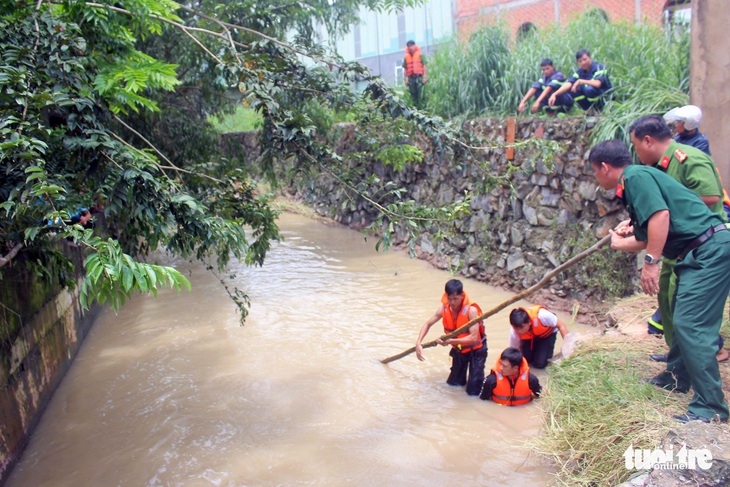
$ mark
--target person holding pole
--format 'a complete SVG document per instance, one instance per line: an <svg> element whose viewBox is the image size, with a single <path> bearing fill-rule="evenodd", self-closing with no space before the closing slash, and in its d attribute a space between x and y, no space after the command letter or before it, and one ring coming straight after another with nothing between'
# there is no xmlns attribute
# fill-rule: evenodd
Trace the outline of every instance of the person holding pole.
<svg viewBox="0 0 730 487"><path fill-rule="evenodd" d="M480 395L485 376L485 365L488 353L486 338L482 321L477 321L469 329L453 338L444 339L438 338L437 343L443 346L451 345L450 355L452 359L451 370L446 382L450 385L459 386L466 386L466 392L470 395ZM418 335L415 350L419 360L424 361L422 341L432 326L441 319L445 333L449 333L473 320L482 314L480 307L471 301L464 291L462 282L453 278L446 283L440 306L436 311L423 325Z"/></svg>
<svg viewBox="0 0 730 487"><path fill-rule="evenodd" d="M633 236L624 231L610 231L612 249L630 252L647 251L641 274L641 284L644 292L653 296L660 291L659 256L677 260L674 270L677 280L673 311L674 338L669 355L670 361L676 364L673 370L651 379L651 383L662 388L687 392L690 386L695 390L686 413L674 416L675 420L682 423L697 420L708 423L714 419L727 423L729 413L723 392L719 368L715 355L724 306L730 287L730 235L723 217L709 208L699 196L676 180L655 167L631 164L632 158L627 146L617 139L601 142L592 148L589 157L598 184L605 190L616 188L616 196L628 211Z"/></svg>

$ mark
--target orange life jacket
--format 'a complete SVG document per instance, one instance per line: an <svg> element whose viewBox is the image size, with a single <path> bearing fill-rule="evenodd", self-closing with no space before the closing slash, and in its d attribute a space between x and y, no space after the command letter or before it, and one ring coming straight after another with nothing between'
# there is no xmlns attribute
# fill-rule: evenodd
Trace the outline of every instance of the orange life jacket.
<svg viewBox="0 0 730 487"><path fill-rule="evenodd" d="M424 75L424 66L421 57L421 52L419 47L415 46L414 52L412 55L408 48L406 48L405 63L406 61L406 76L419 75Z"/></svg>
<svg viewBox="0 0 730 487"><path fill-rule="evenodd" d="M524 308L530 319L531 325L528 331L520 336L520 340L525 340L537 338L547 338L556 331L556 327L544 326L538 317L539 309L546 309L542 306L539 305L528 308Z"/></svg>
<svg viewBox="0 0 730 487"><path fill-rule="evenodd" d="M442 321L445 333L449 333L471 321L468 315L470 307L475 307L479 315L483 314L481 308L475 303L470 302L468 295L464 293L462 307L459 311L455 321L449 304L446 293L444 293L441 300L442 304ZM483 322L479 322L479 337L478 341L470 345L453 345L451 346L462 353L468 353L473 350L477 350L483 346L483 339L485 335ZM467 331L456 336L456 338L464 338L471 334Z"/></svg>
<svg viewBox="0 0 730 487"><path fill-rule="evenodd" d="M519 375L514 381L514 386L511 382L510 379L502 374L501 363L499 359L492 370L498 379L495 387L492 392L492 400L503 405L514 406L529 403L532 399L532 392L529 386L529 366L524 356L519 368Z"/></svg>

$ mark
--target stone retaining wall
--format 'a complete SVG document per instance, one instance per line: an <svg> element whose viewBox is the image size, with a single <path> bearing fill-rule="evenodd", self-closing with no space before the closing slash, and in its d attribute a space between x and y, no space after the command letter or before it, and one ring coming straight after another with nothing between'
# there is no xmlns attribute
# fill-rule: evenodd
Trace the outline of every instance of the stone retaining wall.
<svg viewBox="0 0 730 487"><path fill-rule="evenodd" d="M590 150L589 133L596 119L582 117L573 119L517 119L516 142L537 138L558 142L561 146L553 161L545 160L534 146L516 149L511 171L505 148L476 152L475 156L440 153L425 138L408 141L424 150L425 156L422 162L397 171L372 159L352 164L366 164L365 173L378 175L381 179L394 181L406 190L404 197L425 205L442 206L467 193L472 195L470 213L453 227L434 226L415 239L415 254L443 269L515 290L523 289L536 283L547 272L577 253L593 244L625 215L613 193L598 189L587 156ZM549 294L562 298L597 301L609 295L624 294L633 290L638 276L636 258L607 249L558 276L549 288ZM290 193L300 198L319 213L354 228L364 229L377 218L377 212L369 203L361 199L348 203L349 192L327 173L314 173L309 176L288 180ZM467 121L465 128L492 141L505 142L507 122L497 119ZM359 128L352 123L335 127L336 150L341 154L364 149L358 141ZM250 163L257 157L256 133L224 135L224 146L237 148ZM394 242L403 245L408 238L407 227L397 224ZM495 185L488 180L507 174L507 179Z"/></svg>

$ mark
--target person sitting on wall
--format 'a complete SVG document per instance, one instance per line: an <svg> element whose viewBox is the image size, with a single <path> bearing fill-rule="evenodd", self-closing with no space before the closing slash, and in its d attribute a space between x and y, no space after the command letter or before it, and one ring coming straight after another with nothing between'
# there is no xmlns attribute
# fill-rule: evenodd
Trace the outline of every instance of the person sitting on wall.
<svg viewBox="0 0 730 487"><path fill-rule="evenodd" d="M444 340L436 340L442 346L451 345L452 368L447 380L447 384L457 386L466 386L466 392L470 395L479 395L484 380L485 366L488 352L486 338L482 321L472 325L467 332L461 333L457 337ZM442 319L445 334L449 333L466 324L483 313L478 305L472 302L464 291L461 281L453 279L446 283L441 306L437 309L436 313L425 322L419 333L416 344L416 354L418 359L424 361L423 348L421 343L432 325Z"/></svg>
<svg viewBox="0 0 730 487"><path fill-rule="evenodd" d="M556 338L558 331L564 339L568 333L566 325L554 314L542 306L538 305L528 308L516 308L511 311L509 318L512 328L510 332L510 346L520 349L530 366L541 370L546 367L549 359L553 357Z"/></svg>
<svg viewBox="0 0 730 487"><path fill-rule="evenodd" d="M592 108L597 110L602 108L604 101L603 95L613 87L607 74L607 70L603 64L593 61L589 51L585 49L581 49L576 54L576 59L579 67L573 75L557 90L550 97L548 103L551 106L555 106L558 102L558 97L569 90L573 93L574 99L583 110L588 110Z"/></svg>
<svg viewBox="0 0 730 487"><path fill-rule="evenodd" d="M485 380L480 396L482 400L492 400L502 405L515 406L527 403L540 395L542 388L537 377L529 372L529 365L520 350L514 347L509 347L503 351L495 366Z"/></svg>
<svg viewBox="0 0 730 487"><path fill-rule="evenodd" d="M534 96L537 98L531 107L531 112L536 113L541 109L545 110L549 115L554 115L558 112L568 112L574 103L572 95L567 91L556 98L555 106L549 106L548 101L550 93L559 89L566 81L565 76L560 72L556 70L551 59L546 58L541 61L541 68L543 76L538 79L527 92L518 106L518 110L521 114L525 109L527 101Z"/></svg>

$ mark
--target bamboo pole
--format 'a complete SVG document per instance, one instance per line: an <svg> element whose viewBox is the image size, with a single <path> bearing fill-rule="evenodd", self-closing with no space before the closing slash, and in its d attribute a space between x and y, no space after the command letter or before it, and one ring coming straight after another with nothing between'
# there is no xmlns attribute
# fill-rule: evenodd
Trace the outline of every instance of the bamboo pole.
<svg viewBox="0 0 730 487"><path fill-rule="evenodd" d="M509 299L479 316L471 320L466 324L450 333L441 336L439 340L444 340L455 337L460 334L465 332L473 325L497 313L503 309L541 289L547 285L551 279L561 272L594 253L610 242L611 236L607 235L590 247L549 272L537 283L531 287L513 296ZM386 364L402 358L414 352L416 348L412 347L400 353L382 360L381 363ZM424 349L436 346L438 341L434 340L421 345Z"/></svg>

